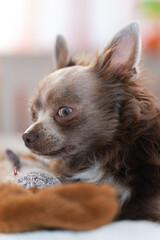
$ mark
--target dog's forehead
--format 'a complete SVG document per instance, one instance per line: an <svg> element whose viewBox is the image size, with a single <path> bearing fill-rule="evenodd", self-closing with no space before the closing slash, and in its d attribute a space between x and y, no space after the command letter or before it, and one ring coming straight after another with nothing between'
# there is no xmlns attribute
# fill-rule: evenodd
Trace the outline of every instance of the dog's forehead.
<svg viewBox="0 0 160 240"><path fill-rule="evenodd" d="M63 86L61 85L63 84L69 84L71 81L73 85L73 83L79 79L76 78L84 78L87 73L87 67L81 66L73 66L71 67L63 68L54 72L53 73L49 75L49 79L47 80L49 85L53 87Z"/></svg>
<svg viewBox="0 0 160 240"><path fill-rule="evenodd" d="M31 101L31 107L35 108L39 110L51 106L56 103L61 104L65 104L70 101L71 102L78 103L84 99L86 99L86 93L88 96L89 91L90 93L94 87L93 80L94 76L91 71L89 67L79 66L72 66L74 67L69 67L58 70L49 75L39 83L37 90Z"/></svg>
<svg viewBox="0 0 160 240"><path fill-rule="evenodd" d="M91 75L90 71L88 67L80 66L71 66L73 67L69 67L58 70L49 75L39 83L38 91L35 97L35 101L33 102L37 102L37 98L41 100L42 103L47 103L45 104L50 105L58 101L59 101L70 98L78 101L78 97L80 99L83 95L84 92L93 87L93 84L91 80L90 82L91 76Z"/></svg>

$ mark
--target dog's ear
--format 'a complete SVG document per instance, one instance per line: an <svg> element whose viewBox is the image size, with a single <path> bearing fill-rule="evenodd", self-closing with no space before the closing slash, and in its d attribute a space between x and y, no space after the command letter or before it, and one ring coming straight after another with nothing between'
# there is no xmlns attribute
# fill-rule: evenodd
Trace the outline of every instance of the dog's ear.
<svg viewBox="0 0 160 240"><path fill-rule="evenodd" d="M110 44L110 47L113 47L113 53L111 59L111 64L116 65L123 65L127 67L136 68L137 68L140 59L141 49L140 29L139 24L136 22L130 24L125 27L119 32L116 35L113 39ZM114 48L115 46L115 50Z"/></svg>
<svg viewBox="0 0 160 240"><path fill-rule="evenodd" d="M56 65L57 69L63 68L68 66L69 62L70 62L70 58L67 44L65 38L60 35L58 35L56 39L55 50Z"/></svg>
<svg viewBox="0 0 160 240"><path fill-rule="evenodd" d="M103 71L104 71L104 67L112 66L117 69L121 69L132 72L134 74L138 73L137 72L137 68L139 63L141 51L141 47L140 30L139 24L136 22L134 22L126 26L116 34L109 44L104 50L100 57L99 58L99 67L103 67Z"/></svg>

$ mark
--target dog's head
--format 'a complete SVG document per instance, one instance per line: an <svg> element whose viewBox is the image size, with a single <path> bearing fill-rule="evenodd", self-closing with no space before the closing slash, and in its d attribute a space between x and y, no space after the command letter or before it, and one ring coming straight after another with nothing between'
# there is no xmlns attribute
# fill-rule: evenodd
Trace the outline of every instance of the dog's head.
<svg viewBox="0 0 160 240"><path fill-rule="evenodd" d="M82 155L92 151L93 152L111 143L116 136L119 127L120 119L120 113L124 100L124 96L127 94L125 88L130 79L135 79L137 74L137 66L139 61L140 51L140 44L139 27L138 23L132 23L121 30L111 41L107 46L88 66L78 65L70 57L66 43L62 37L57 37L56 48L57 70L41 81L31 103L31 110L33 123L26 131L22 137L27 147L37 154L52 158L57 157L69 157L77 154ZM133 84L134 80L129 83Z"/></svg>

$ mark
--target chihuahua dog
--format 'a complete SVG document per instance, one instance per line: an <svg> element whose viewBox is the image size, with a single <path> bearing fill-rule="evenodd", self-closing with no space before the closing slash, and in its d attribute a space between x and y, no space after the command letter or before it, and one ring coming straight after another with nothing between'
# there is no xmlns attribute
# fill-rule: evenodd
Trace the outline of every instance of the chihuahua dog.
<svg viewBox="0 0 160 240"><path fill-rule="evenodd" d="M54 160L53 171L62 182L71 181L93 182L98 184L106 182L112 184L117 188L121 207L119 217L121 219L147 219L158 220L160 217L160 110L154 99L154 95L144 88L138 73L138 68L141 51L141 45L139 24L135 22L128 25L118 32L101 53L91 60L89 64L75 60L70 55L65 41L61 36L57 37L56 46L56 56L57 70L52 73L41 81L31 103L31 110L33 123L26 131L23 136L24 143L34 153L43 157Z"/></svg>

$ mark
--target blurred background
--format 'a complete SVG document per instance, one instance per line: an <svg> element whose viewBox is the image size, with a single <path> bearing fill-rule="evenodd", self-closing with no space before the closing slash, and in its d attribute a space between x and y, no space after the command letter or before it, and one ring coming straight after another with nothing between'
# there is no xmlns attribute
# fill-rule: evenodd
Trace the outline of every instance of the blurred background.
<svg viewBox="0 0 160 240"><path fill-rule="evenodd" d="M48 0L0 0L0 146L7 140L16 133L22 133L30 123L30 117L28 111L28 102L38 82L54 69L54 43L57 34L62 34L67 40L69 47L73 53L90 52L96 51L97 48L102 48L109 40L121 27L129 22L136 20L140 21L141 25L143 45L142 66L147 67L146 76L146 84L158 95L160 95L160 1L142 0ZM9 133L9 137L5 138Z"/></svg>

